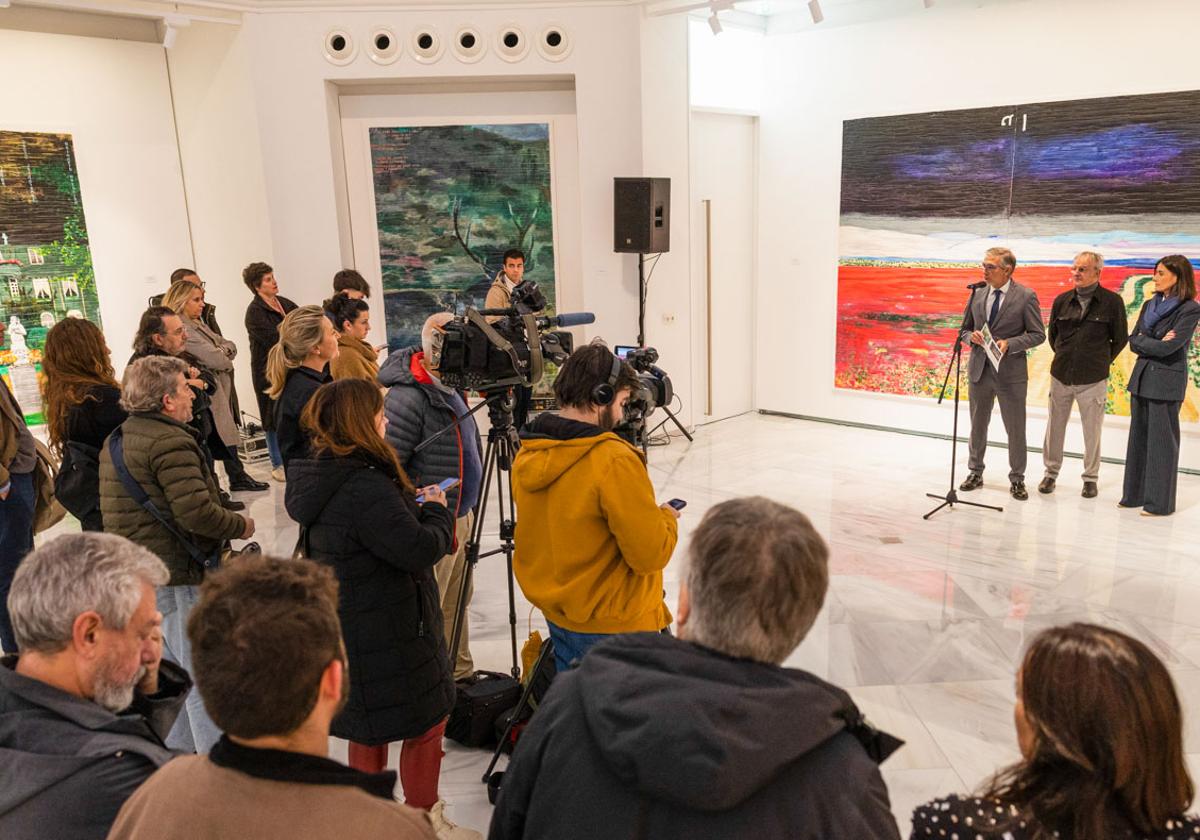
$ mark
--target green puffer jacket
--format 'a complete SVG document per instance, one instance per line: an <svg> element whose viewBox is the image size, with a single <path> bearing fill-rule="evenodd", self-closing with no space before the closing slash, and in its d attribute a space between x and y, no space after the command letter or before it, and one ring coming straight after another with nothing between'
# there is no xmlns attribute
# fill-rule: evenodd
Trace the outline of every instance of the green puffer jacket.
<svg viewBox="0 0 1200 840"><path fill-rule="evenodd" d="M176 526L190 537L196 546L205 553L214 551L226 540L239 537L245 530L244 518L222 507L216 482L207 468L194 432L186 425L159 413L132 415L122 424L126 465L133 478L141 485L157 508L172 517ZM127 494L114 468L106 441L100 459L100 498L105 531L123 536L151 551L164 561L170 572L169 585L198 585L204 576L181 543L154 517Z"/></svg>

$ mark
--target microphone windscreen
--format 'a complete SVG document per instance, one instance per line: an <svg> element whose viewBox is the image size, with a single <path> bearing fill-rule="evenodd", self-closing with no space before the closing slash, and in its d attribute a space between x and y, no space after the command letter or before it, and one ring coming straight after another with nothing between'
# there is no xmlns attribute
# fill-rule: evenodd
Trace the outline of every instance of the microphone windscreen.
<svg viewBox="0 0 1200 840"><path fill-rule="evenodd" d="M595 323L595 313L583 312L577 313L565 313L557 315L555 319L555 324L560 327L571 327Z"/></svg>

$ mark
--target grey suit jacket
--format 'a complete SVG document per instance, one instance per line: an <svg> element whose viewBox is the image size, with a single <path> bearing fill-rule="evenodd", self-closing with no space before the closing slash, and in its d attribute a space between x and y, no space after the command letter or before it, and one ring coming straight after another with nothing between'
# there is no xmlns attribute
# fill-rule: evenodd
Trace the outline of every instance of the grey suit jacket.
<svg viewBox="0 0 1200 840"><path fill-rule="evenodd" d="M1046 334L1039 302L1035 292L1013 280L1008 291L1004 296L998 315L991 328L994 339L1007 339L1008 346L997 373L998 381L1007 383L1028 381L1026 352L1044 342ZM974 291L963 330L963 339L970 346L969 377L971 382L979 382L990 365L982 346L969 343L971 333L986 324L993 291L989 286Z"/></svg>
<svg viewBox="0 0 1200 840"><path fill-rule="evenodd" d="M1130 393L1146 399L1180 402L1185 398L1188 377L1187 364L1188 351L1200 316L1200 303L1192 300L1183 302L1172 312L1161 320L1150 330L1144 329L1143 320L1148 303L1144 305L1129 341L1129 346L1138 357L1129 381L1128 389ZM1172 330L1177 334L1170 342L1161 338Z"/></svg>

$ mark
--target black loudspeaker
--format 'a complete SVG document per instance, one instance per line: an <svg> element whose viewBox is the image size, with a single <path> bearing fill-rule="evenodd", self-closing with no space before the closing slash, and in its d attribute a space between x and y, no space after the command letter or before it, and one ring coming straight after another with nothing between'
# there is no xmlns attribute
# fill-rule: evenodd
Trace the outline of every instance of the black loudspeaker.
<svg viewBox="0 0 1200 840"><path fill-rule="evenodd" d="M614 178L614 251L622 253L664 253L670 250L670 178Z"/></svg>

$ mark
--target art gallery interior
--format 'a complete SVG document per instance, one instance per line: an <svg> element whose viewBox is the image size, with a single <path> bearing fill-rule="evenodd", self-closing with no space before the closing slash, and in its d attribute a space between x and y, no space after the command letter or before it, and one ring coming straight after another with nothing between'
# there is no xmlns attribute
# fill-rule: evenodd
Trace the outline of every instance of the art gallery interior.
<svg viewBox="0 0 1200 840"><path fill-rule="evenodd" d="M938 403L936 393L837 379L856 273L843 271L851 258L913 255L854 251L865 222L844 219L845 145L853 121L974 109L1014 114L1011 133L1032 104L1198 92L1200 72L1190 50L1200 6L1188 0L822 0L818 16L801 0L720 2L369 0L0 0L0 130L71 135L103 326L119 375L146 299L165 290L173 268L195 266L228 338L245 348L243 266L258 259L274 266L282 294L300 304L322 302L337 269L356 267L382 302L387 295L376 214L371 128L545 123L549 128L556 311L595 313L595 324L573 330L578 339L634 345L638 327L638 258L613 249L614 177L670 178L670 250L653 260L645 302L646 337L675 384L677 416L696 438L689 442L668 423L669 444L649 448L648 465L659 499L686 498L679 548L666 574L668 604L675 602L689 534L711 504L741 495L766 495L804 510L831 545L830 592L814 630L787 663L845 687L874 724L907 742L882 768L903 837L914 805L950 792L970 790L1019 754L1012 722L1014 675L1027 639L1046 626L1080 619L1115 627L1145 641L1167 663L1184 704L1188 766L1200 775L1200 407L1195 380L1183 407L1177 512L1158 519L1118 508L1129 424L1128 407L1105 419L1098 499L1079 496L1082 438L1077 416L1068 427L1066 461L1055 495L1038 494L1046 394L1029 393L1027 502L1009 497L1000 412L991 421L988 484L968 498L1004 508L999 512L960 506L922 518L949 486L953 401ZM1058 291L1070 288L1064 249L1125 250L1133 274L1142 222L1109 224L1041 238L1003 221L954 234L964 278L993 243L1014 248L1021 281L1021 246L1048 245L1029 261L1062 268ZM508 670L509 630L505 568L485 561L477 570L471 636L477 667ZM456 822L486 832L491 809L479 777L491 754L448 743L441 791ZM264 549L290 553L298 530L284 510L282 484L244 495ZM880 309L898 313L923 293L902 276L878 290ZM1200 260L1200 239L1177 218L1162 238ZM1169 212L1171 158L1145 177ZM518 637L546 624L517 591ZM968 416L963 387L956 477L965 477ZM941 379L950 346L920 351ZM956 275L947 278L956 319L966 292ZM383 312L372 318L372 344L389 341ZM249 366L238 366L237 388L252 393ZM920 228L943 244L949 226Z"/></svg>

